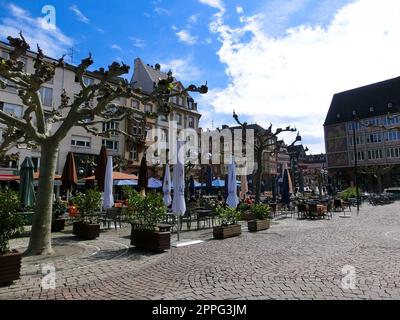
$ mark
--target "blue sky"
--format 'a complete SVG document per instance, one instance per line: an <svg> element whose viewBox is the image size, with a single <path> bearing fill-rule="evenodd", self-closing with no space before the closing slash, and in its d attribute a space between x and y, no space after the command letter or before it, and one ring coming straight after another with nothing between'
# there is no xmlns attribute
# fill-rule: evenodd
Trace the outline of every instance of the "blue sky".
<svg viewBox="0 0 400 320"><path fill-rule="evenodd" d="M135 57L141 57L144 62L151 64L160 63L164 70L171 68L182 82L201 84L207 81L211 92L205 96L198 97L202 119L203 128L233 123L231 115L234 108L247 121L267 125L271 122L276 126L295 125L302 134L303 142L314 153L324 152L322 125L333 94L344 90L398 76L400 71L398 60L400 54L399 41L400 1L394 0L290 0L286 1L272 0L247 1L241 0L161 0L107 1L103 0L59 1L8 1L0 0L0 38L4 41L6 35L15 34L21 29L32 45L38 41L46 53L56 57L74 48L74 64L90 52L94 55L95 67L106 66L116 59L132 65ZM53 5L56 10L56 29L44 28L40 22L44 15L41 8L46 5ZM289 144L295 137L286 135L285 139Z"/></svg>

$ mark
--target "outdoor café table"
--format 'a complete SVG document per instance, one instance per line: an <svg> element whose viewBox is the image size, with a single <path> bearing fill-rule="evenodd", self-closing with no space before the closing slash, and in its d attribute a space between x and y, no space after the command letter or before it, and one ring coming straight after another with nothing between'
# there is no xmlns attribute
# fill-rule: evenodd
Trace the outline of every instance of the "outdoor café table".
<svg viewBox="0 0 400 320"><path fill-rule="evenodd" d="M212 218L211 216L212 210L208 209L197 209L199 210L195 210L195 212L197 215L197 229L200 229L200 221L202 220L204 221L204 225L202 226L205 226L205 222L207 219L208 218Z"/></svg>

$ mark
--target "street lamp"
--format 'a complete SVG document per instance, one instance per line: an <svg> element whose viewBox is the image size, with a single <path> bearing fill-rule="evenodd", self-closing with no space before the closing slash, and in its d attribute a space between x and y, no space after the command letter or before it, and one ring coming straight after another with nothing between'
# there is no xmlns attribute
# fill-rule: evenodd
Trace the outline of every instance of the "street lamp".
<svg viewBox="0 0 400 320"><path fill-rule="evenodd" d="M354 157L354 181L356 188L356 193L357 201L356 199L357 207L357 214L359 214L359 195L358 176L358 157L357 152L356 133L356 129L357 113L354 109L353 112L353 137Z"/></svg>

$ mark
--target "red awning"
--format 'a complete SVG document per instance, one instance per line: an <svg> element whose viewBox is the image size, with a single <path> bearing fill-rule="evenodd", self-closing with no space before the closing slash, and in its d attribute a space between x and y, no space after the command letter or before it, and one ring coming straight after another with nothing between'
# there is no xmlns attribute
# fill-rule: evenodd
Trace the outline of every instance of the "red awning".
<svg viewBox="0 0 400 320"><path fill-rule="evenodd" d="M0 174L0 181L13 181L15 180L20 177L12 174Z"/></svg>

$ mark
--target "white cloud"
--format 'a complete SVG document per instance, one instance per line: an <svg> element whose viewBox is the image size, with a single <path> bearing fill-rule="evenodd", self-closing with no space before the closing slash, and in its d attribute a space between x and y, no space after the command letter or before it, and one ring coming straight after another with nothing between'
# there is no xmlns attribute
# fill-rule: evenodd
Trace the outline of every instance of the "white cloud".
<svg viewBox="0 0 400 320"><path fill-rule="evenodd" d="M400 36L400 2L396 0L358 0L341 8L326 27L303 25L287 30L285 36L277 38L271 36L265 28L263 15L244 18L242 27L234 29L224 23L222 12L215 16L211 29L218 33L222 43L218 54L221 62L226 65L226 73L229 78L229 84L224 88L211 88L210 93L202 97L204 103L208 103L217 112L231 114L234 108L238 114L249 117L261 124L271 122L276 126L295 125L301 132L304 144L307 144L307 136L312 143L311 152L324 152L322 125L334 93L399 76ZM315 142L319 138L321 143Z"/></svg>
<svg viewBox="0 0 400 320"><path fill-rule="evenodd" d="M111 48L117 50L122 51L122 48L119 46L115 44L112 44Z"/></svg>
<svg viewBox="0 0 400 320"><path fill-rule="evenodd" d="M155 9L154 7L154 12L159 15L166 15L166 16L170 15L170 12L166 9L160 7L156 7Z"/></svg>
<svg viewBox="0 0 400 320"><path fill-rule="evenodd" d="M199 2L214 8L220 9L218 10L223 11L225 10L222 0L199 0Z"/></svg>
<svg viewBox="0 0 400 320"><path fill-rule="evenodd" d="M191 15L188 19L188 22L192 24L194 24L198 22L199 14L195 14Z"/></svg>
<svg viewBox="0 0 400 320"><path fill-rule="evenodd" d="M174 25L171 26L172 30L174 30L175 31L179 29Z"/></svg>
<svg viewBox="0 0 400 320"><path fill-rule="evenodd" d="M236 12L239 14L243 14L244 13L244 9L242 7L238 6L236 8Z"/></svg>
<svg viewBox="0 0 400 320"><path fill-rule="evenodd" d="M162 70L169 71L167 70L172 70L174 77L178 80L184 83L188 82L192 83L199 79L202 75L202 71L195 66L191 58L177 59L173 59L160 63Z"/></svg>
<svg viewBox="0 0 400 320"><path fill-rule="evenodd" d="M141 39L134 37L130 37L129 39L133 41L133 45L138 48L144 48L146 44L144 40L142 39Z"/></svg>
<svg viewBox="0 0 400 320"><path fill-rule="evenodd" d="M196 44L198 39L196 36L192 36L189 31L185 30L180 30L182 31L176 32L177 37L178 35L179 41L180 41L190 45L192 45Z"/></svg>
<svg viewBox="0 0 400 320"><path fill-rule="evenodd" d="M7 8L10 12L10 17L7 17L0 20L0 37L5 38L9 36L17 37L21 30L26 40L30 45L32 50L36 50L36 44L40 45L46 55L57 58L66 53L68 48L72 47L74 43L73 39L65 35L58 27L52 28L48 28L46 23L42 17L36 18L31 17L30 13L22 8L10 3Z"/></svg>
<svg viewBox="0 0 400 320"><path fill-rule="evenodd" d="M90 20L79 10L77 5L72 5L69 9L74 12L78 19L80 21L87 24L90 24Z"/></svg>

